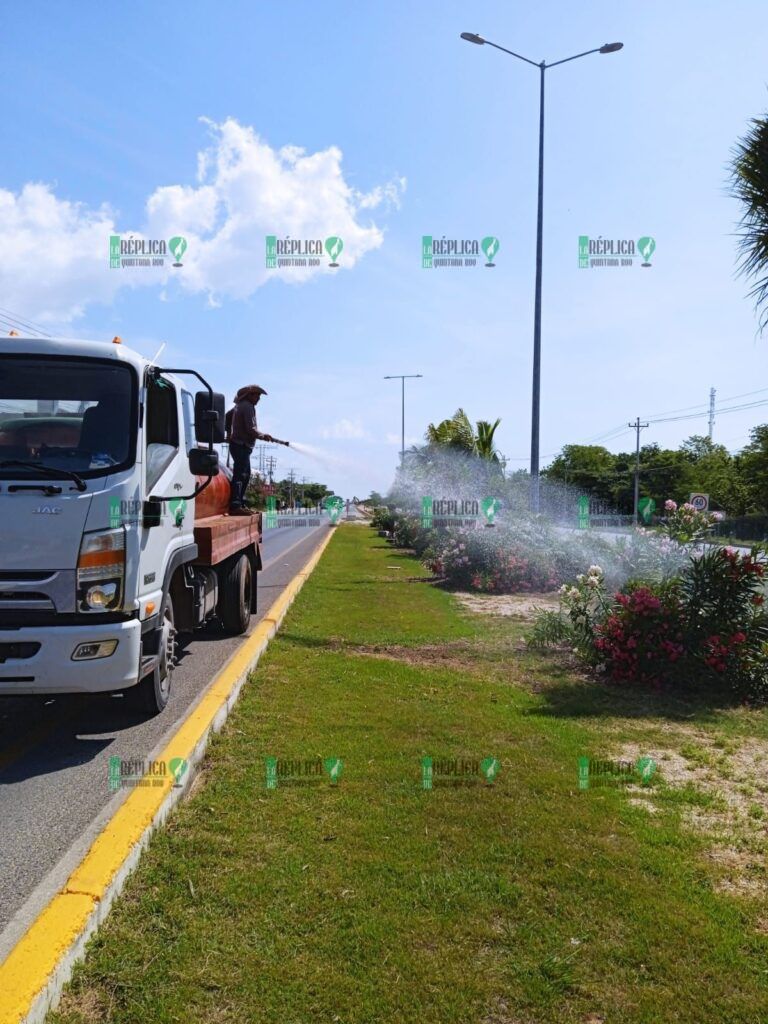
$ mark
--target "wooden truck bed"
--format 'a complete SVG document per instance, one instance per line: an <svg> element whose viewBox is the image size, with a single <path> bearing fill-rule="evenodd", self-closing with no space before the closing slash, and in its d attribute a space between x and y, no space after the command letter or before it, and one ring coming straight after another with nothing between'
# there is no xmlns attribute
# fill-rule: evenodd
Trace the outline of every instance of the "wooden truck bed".
<svg viewBox="0 0 768 1024"><path fill-rule="evenodd" d="M217 515L197 520L194 527L194 538L198 548L198 556L194 564L214 566L234 554L252 545L256 546L259 565L261 564L262 514L258 513L249 517Z"/></svg>

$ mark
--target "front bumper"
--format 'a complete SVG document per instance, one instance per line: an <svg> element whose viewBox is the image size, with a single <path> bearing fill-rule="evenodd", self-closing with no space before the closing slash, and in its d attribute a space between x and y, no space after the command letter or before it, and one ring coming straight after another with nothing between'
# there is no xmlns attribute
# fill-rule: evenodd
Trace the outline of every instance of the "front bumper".
<svg viewBox="0 0 768 1024"><path fill-rule="evenodd" d="M31 657L21 658L10 657L0 663L0 695L16 695L111 692L131 687L138 682L141 648L141 622L136 619L109 624L88 623L74 626L60 626L24 627L0 631L0 649L3 643L23 644L27 643L40 644L39 650ZM72 654L79 644L117 639L117 647L110 657L81 661L72 661Z"/></svg>

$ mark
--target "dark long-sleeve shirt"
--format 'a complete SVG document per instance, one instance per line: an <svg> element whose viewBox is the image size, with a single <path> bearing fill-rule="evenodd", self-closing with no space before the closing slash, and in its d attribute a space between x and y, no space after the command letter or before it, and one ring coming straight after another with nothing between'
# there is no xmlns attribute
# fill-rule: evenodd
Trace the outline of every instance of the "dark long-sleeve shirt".
<svg viewBox="0 0 768 1024"><path fill-rule="evenodd" d="M256 440L261 436L257 429L256 409L254 404L246 399L242 399L235 404L232 420L231 438L232 442L246 445L252 448Z"/></svg>

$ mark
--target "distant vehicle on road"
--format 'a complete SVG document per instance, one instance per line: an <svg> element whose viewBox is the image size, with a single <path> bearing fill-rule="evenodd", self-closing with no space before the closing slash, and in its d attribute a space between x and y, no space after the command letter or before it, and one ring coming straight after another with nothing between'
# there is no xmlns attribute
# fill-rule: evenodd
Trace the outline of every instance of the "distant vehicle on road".
<svg viewBox="0 0 768 1024"><path fill-rule="evenodd" d="M261 566L262 515L227 517L229 484L213 445L224 440L224 401L194 369L162 369L119 343L0 338L0 695L123 692L149 715L162 711L169 701L177 632L191 631L214 619L227 633L245 633L257 599L257 574ZM190 391L190 378L197 378L205 390Z"/></svg>

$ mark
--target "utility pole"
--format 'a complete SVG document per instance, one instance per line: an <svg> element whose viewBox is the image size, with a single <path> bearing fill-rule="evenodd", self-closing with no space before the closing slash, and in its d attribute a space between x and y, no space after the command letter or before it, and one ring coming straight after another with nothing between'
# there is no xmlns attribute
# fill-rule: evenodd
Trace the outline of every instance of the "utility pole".
<svg viewBox="0 0 768 1024"><path fill-rule="evenodd" d="M713 386L710 390L709 419L708 436L711 441L713 437L713 430L715 415L715 402L716 390Z"/></svg>
<svg viewBox="0 0 768 1024"><path fill-rule="evenodd" d="M277 464L277 459L273 456L268 456L265 461L265 467L268 477L270 485L273 483L274 472Z"/></svg>
<svg viewBox="0 0 768 1024"><path fill-rule="evenodd" d="M292 509L293 507L294 484L296 472L294 468L291 468L288 475L289 485L289 504Z"/></svg>
<svg viewBox="0 0 768 1024"><path fill-rule="evenodd" d="M405 416L405 386L404 381L408 378L419 378L424 375L419 374L412 374L408 375L386 375L384 379L401 379L401 460L400 464L402 469L404 461Z"/></svg>
<svg viewBox="0 0 768 1024"><path fill-rule="evenodd" d="M634 481L634 518L636 525L639 521L639 514L638 510L639 502L639 486L640 464L640 431L650 425L647 423L641 423L638 415L636 422L627 423L629 427L636 430L636 455Z"/></svg>

